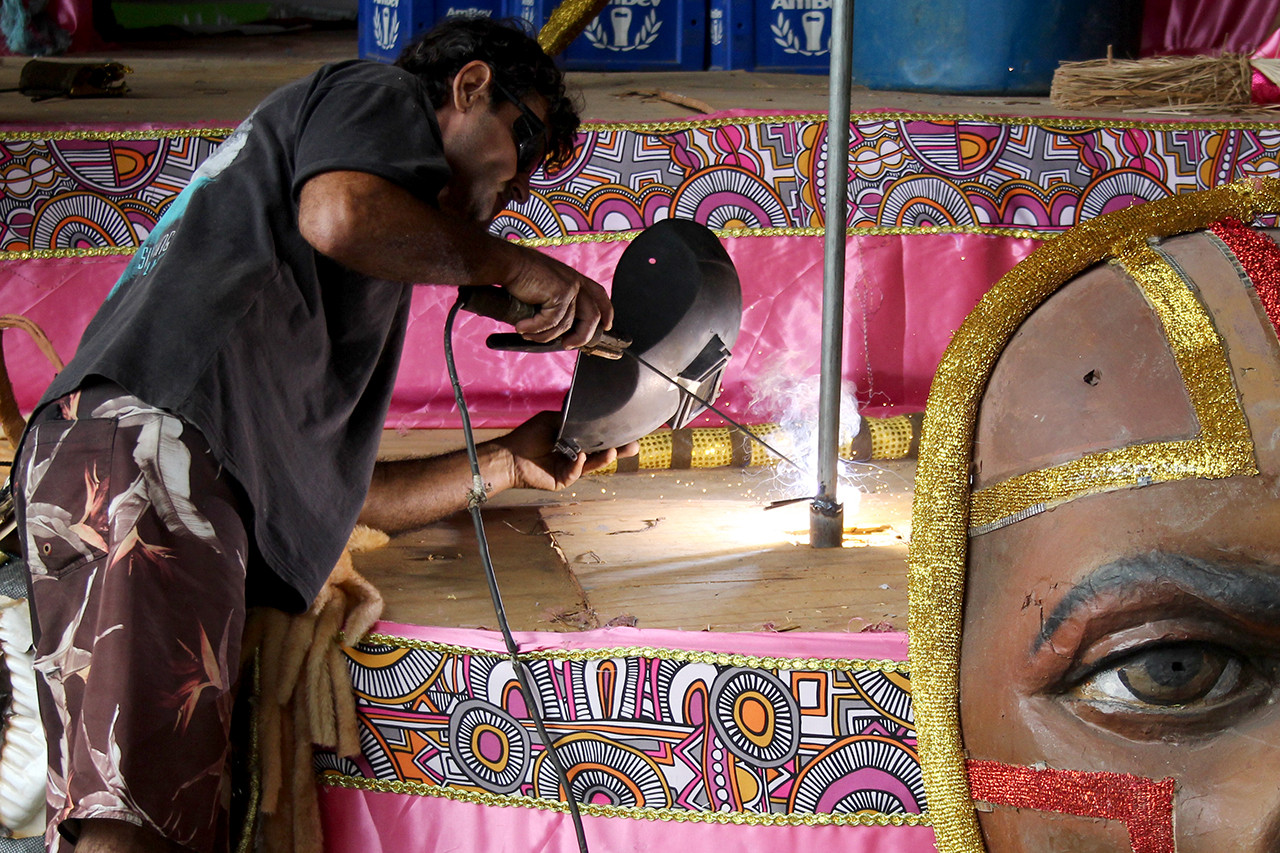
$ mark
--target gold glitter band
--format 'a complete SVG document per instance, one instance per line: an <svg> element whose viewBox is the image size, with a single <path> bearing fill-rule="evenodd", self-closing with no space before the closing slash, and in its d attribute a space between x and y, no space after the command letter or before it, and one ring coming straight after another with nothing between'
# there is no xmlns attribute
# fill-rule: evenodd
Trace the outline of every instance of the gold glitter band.
<svg viewBox="0 0 1280 853"><path fill-rule="evenodd" d="M892 460L905 458L910 455L915 432L911 419L906 416L896 416L888 418L862 418L869 431L872 444L871 458L878 460Z"/></svg>
<svg viewBox="0 0 1280 853"><path fill-rule="evenodd" d="M522 660L584 661L623 658L659 659L685 663L698 663L745 668L814 671L868 671L909 673L907 662L884 659L796 658L763 657L741 654L683 650L640 646L594 649L536 650L519 653ZM361 642L366 644L460 655L506 658L505 652L464 647L370 632Z"/></svg>
<svg viewBox="0 0 1280 853"><path fill-rule="evenodd" d="M755 467L776 464L779 460L759 443L750 439L735 429L705 427L676 430L660 430L640 438L638 455L614 462L593 472L598 475L649 470L728 467ZM918 432L912 417L903 415L886 418L863 417L862 421L870 437L870 456L855 454L855 439L840 446L838 455L846 461L893 460L905 458L913 454ZM785 453L789 452L788 435L778 423L767 423L745 427L754 435Z"/></svg>
<svg viewBox="0 0 1280 853"><path fill-rule="evenodd" d="M234 128L174 128L172 129L137 129L116 131L70 130L0 131L0 143L12 141L74 140L115 141L185 138L190 137L216 139L224 138L234 132Z"/></svg>
<svg viewBox="0 0 1280 853"><path fill-rule="evenodd" d="M578 809L584 814L602 817L617 817L648 820L763 826L929 826L929 816L913 813L794 813L790 814L698 811L663 808L644 808L609 806L581 802ZM434 797L498 807L524 807L557 812L568 812L568 807L564 802L521 795L502 795L460 788L435 786L422 783L348 776L331 772L316 775L320 783L335 787Z"/></svg>
<svg viewBox="0 0 1280 853"><path fill-rule="evenodd" d="M1031 126L1068 133L1107 129L1135 129L1159 131L1188 130L1188 123L1176 118L1162 120L1128 120L1049 117L1007 116L978 113L942 113L887 111L883 112L850 112L850 122L877 123L881 122L916 121L940 123L973 122L1004 126ZM711 129L733 125L744 126L778 123L827 123L827 113L762 113L758 114L643 122L585 121L580 128L584 132L632 131L638 133L661 134L701 128ZM235 128L194 127L120 130L46 130L0 131L0 141L79 140L135 140L190 137L212 138L229 136ZM1280 122L1238 121L1197 121L1189 128L1197 131L1280 130Z"/></svg>
<svg viewBox="0 0 1280 853"><path fill-rule="evenodd" d="M550 56L555 56L564 51L569 45L603 9L608 0L563 0L554 9L536 37L540 47Z"/></svg>
<svg viewBox="0 0 1280 853"><path fill-rule="evenodd" d="M1160 254L1144 243L1127 250L1119 259L1160 319L1202 431L1196 439L1141 444L1088 455L1052 468L1034 471L993 485L972 494L970 528L996 527L1001 520L1022 514L1036 504L1050 508L1086 495L1147 484L1195 477L1216 478L1257 474L1249 428L1238 400L1225 348L1209 316L1177 270Z"/></svg>
<svg viewBox="0 0 1280 853"><path fill-rule="evenodd" d="M938 367L928 401L916 479L909 563L909 630L914 712L918 728L918 746L933 826L941 853L980 853L984 848L969 792L959 720L959 658L969 522L969 485L973 432L978 406L993 366L1019 324L1054 291L1090 266L1109 257L1129 257L1138 277L1149 273L1142 250L1148 236L1161 237L1199 229L1228 215L1250 222L1261 212L1280 211L1280 180L1266 179L1255 182L1241 181L1217 189L1150 202L1081 223L1061 239L1047 242L997 282L956 332ZM1210 395L1212 382L1191 378Z"/></svg>
<svg viewBox="0 0 1280 853"><path fill-rule="evenodd" d="M849 238L869 236L946 235L966 234L1038 240L1049 240L1059 235L1014 228L971 226L939 227L887 227L856 227L847 229L846 234ZM536 248L595 243L630 242L642 231L618 231L582 233L550 238L522 238L511 241L521 245ZM137 246L78 249L50 249L9 252L0 251L0 261L11 261L37 259L78 258L134 254ZM762 237L824 237L824 229L809 227L711 229L720 239Z"/></svg>

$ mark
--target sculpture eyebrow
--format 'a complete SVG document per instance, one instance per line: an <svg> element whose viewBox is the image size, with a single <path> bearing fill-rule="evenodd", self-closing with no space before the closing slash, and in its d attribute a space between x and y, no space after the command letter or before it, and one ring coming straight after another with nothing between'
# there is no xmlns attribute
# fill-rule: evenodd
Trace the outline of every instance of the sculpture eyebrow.
<svg viewBox="0 0 1280 853"><path fill-rule="evenodd" d="M1072 588L1060 601L1045 621L1034 644L1033 651L1038 651L1075 612L1096 597L1120 589L1129 589L1137 586L1170 585L1213 606L1219 606L1242 618L1280 625L1280 567L1254 563L1210 561L1178 554L1152 552L1147 554L1124 558L1103 565Z"/></svg>

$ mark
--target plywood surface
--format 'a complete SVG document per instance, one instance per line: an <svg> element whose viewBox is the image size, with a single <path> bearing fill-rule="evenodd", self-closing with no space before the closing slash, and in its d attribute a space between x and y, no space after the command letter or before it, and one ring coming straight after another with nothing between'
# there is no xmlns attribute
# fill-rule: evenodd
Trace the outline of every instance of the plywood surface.
<svg viewBox="0 0 1280 853"><path fill-rule="evenodd" d="M484 509L485 527L510 625L517 630L572 631L619 623L648 628L730 631L817 631L906 630L906 555L914 463L907 461L862 467L859 486L841 493L845 506L846 548L817 550L808 546L808 504L802 503L767 511L763 506L786 493L768 469L713 469L588 476L562 494L514 491L498 497ZM464 514L394 539L387 549L357 556L357 567L384 593L388 619L416 624L468 627L496 627L470 518ZM456 433L435 431L388 436L383 453L400 455L445 449L457 443Z"/></svg>

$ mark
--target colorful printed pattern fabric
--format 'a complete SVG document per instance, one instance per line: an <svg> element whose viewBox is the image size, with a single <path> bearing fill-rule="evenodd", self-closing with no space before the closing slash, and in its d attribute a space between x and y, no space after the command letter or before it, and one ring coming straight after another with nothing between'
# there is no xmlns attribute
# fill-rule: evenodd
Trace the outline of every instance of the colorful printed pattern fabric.
<svg viewBox="0 0 1280 853"><path fill-rule="evenodd" d="M927 808L916 753L908 677L898 662L866 662L862 668L836 662L732 660L730 656L693 652L608 650L546 654L528 662L538 704L575 798L589 813L613 816L673 819L775 823L913 823ZM318 753L316 764L330 784L433 795L494 804L543 806L562 797L559 779L532 722L510 660L496 654L409 642L379 635L349 654L360 719L363 754L354 761Z"/></svg>
<svg viewBox="0 0 1280 853"><path fill-rule="evenodd" d="M1269 124L1082 123L1069 125L1048 119L860 114L852 117L849 170L850 228L971 230L1010 229L1048 236L1118 207L1217 186L1239 178L1280 174L1280 126ZM537 173L530 199L505 211L494 224L495 233L527 239L559 239L639 229L668 216L693 219L714 228L755 230L821 228L825 210L826 123L819 116L745 116L637 126L587 125L570 165L552 175ZM219 133L142 131L76 135L0 134L0 252L126 249L138 245L222 137Z"/></svg>
<svg viewBox="0 0 1280 853"><path fill-rule="evenodd" d="M24 443L20 485L38 636L35 661L43 722L49 743L47 842L52 850L69 849L57 830L67 820L66 832L86 818L114 818L149 827L196 851L227 850L230 787L226 767L233 694L243 627L246 535L233 492L213 464L201 436L176 418L110 386L68 396L45 410Z"/></svg>

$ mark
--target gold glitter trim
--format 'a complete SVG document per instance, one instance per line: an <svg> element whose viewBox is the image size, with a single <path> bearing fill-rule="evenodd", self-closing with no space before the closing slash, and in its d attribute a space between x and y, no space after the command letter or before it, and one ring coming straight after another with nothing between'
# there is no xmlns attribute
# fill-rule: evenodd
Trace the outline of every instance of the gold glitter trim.
<svg viewBox="0 0 1280 853"><path fill-rule="evenodd" d="M920 227L890 226L851 227L846 229L846 237L920 235L947 235L966 234L1040 240L1048 240L1061 235L1050 232L1040 232L1019 228L956 225ZM641 231L619 231L571 234L558 237L524 238L513 241L522 245L536 248L586 243L628 242L636 237ZM721 239L744 237L825 237L825 229L816 227L769 227L758 228L710 229Z"/></svg>
<svg viewBox="0 0 1280 853"><path fill-rule="evenodd" d="M891 111L887 112L850 112L850 122L873 123L898 121L955 122L975 122L1006 126L1031 126L1068 133L1108 129L1119 129L1220 131L1280 129L1280 123L1242 120L1188 122L1181 119L1145 120L1090 119L1071 117L1004 116L979 113L938 113ZM733 125L743 126L776 123L827 123L827 113L766 113L758 115L740 115L641 122L585 121L579 129L583 132L628 131L651 134L672 133L701 128L716 128ZM227 137L234 131L234 127L198 127L118 130L46 130L0 131L0 141L77 140L129 140L189 137Z"/></svg>
<svg viewBox="0 0 1280 853"><path fill-rule="evenodd" d="M981 528L1024 512L1037 503L1048 509L1082 496L1145 484L1199 477L1211 479L1258 474L1246 418L1240 406L1224 346L1207 313L1176 269L1148 245L1142 244L1127 251L1119 261L1140 288L1159 317L1192 404L1201 432L1199 437L1182 441L1154 442L1091 454L1061 465L1020 475L972 494L970 528Z"/></svg>
<svg viewBox="0 0 1280 853"><path fill-rule="evenodd" d="M537 36L538 45L550 56L556 56L568 47L571 42L585 29L592 19L601 12L608 0L564 0L554 8Z"/></svg>
<svg viewBox="0 0 1280 853"><path fill-rule="evenodd" d="M47 259L99 257L108 256L123 256L135 254L137 246L130 247L100 247L85 249L47 249L12 252L6 251L0 252L0 261L40 260Z"/></svg>
<svg viewBox="0 0 1280 853"><path fill-rule="evenodd" d="M958 672L969 521L969 485L973 432L978 405L994 364L1018 325L1047 297L1086 268L1108 257L1137 256L1147 236L1167 236L1200 228L1229 215L1251 222L1259 213L1280 210L1280 180L1266 179L1255 182L1240 181L1217 189L1146 203L1084 222L1060 239L1047 242L997 282L960 327L940 362L928 401L915 488L909 556L909 598L908 619L914 715L918 726L918 749L939 853L980 853L984 848L969 792L959 720Z"/></svg>
<svg viewBox="0 0 1280 853"><path fill-rule="evenodd" d="M850 227L846 232L846 237L873 236L939 235L968 234L1038 240L1048 240L1060 235L1052 233L1042 233L1015 228L968 226L942 227L877 227ZM16 252L0 252L0 261L97 257L111 255L132 255L136 250L136 246L81 249L47 249ZM550 238L523 238L511 241L521 245L536 248L592 243L630 242L642 231L617 231L574 234ZM772 228L711 229L720 239L761 237L822 237L825 233L822 228L802 227Z"/></svg>
<svg viewBox="0 0 1280 853"><path fill-rule="evenodd" d="M1181 119L1155 120L1126 120L1053 117L1004 116L974 113L970 114L895 112L851 112L850 121L856 123L869 123L903 121L922 121L938 123L971 122L1010 126L1033 126L1067 133L1115 128L1124 129L1221 131L1228 130L1280 130L1280 122L1232 121L1210 121L1189 123ZM648 122L585 122L581 129L585 131L632 131L653 134L675 132L690 129L783 122L802 122L827 123L828 116L824 113L802 113L735 116Z"/></svg>
<svg viewBox="0 0 1280 853"><path fill-rule="evenodd" d="M869 671L909 673L909 667L905 661L868 659L818 658L798 659L672 649L641 646L597 649L539 650L520 652L520 659L527 661L585 661L618 658L643 658L750 668L807 671ZM486 657L506 657L504 652L483 650L370 632L361 643L452 654Z"/></svg>
<svg viewBox="0 0 1280 853"><path fill-rule="evenodd" d="M914 431L911 420L906 416L895 416L888 418L864 418L863 422L869 430L872 445L871 458L877 460L892 460L906 458L910 453Z"/></svg>
<svg viewBox="0 0 1280 853"><path fill-rule="evenodd" d="M894 813L799 814L690 811L678 809L622 807L580 803L579 810L584 814L600 817L618 817L653 821L710 823L761 826L814 826L827 825L850 826L928 826L930 820L928 815L902 812ZM434 797L498 807L522 807L566 813L569 807L564 802L521 795L505 795L413 782L355 777L330 772L317 775L318 782L329 786L372 791Z"/></svg>
<svg viewBox="0 0 1280 853"><path fill-rule="evenodd" d="M0 143L11 141L73 140L92 140L109 141L167 139L187 137L200 138L224 138L234 132L234 128L223 128L132 129L119 131L63 130L0 131Z"/></svg>

